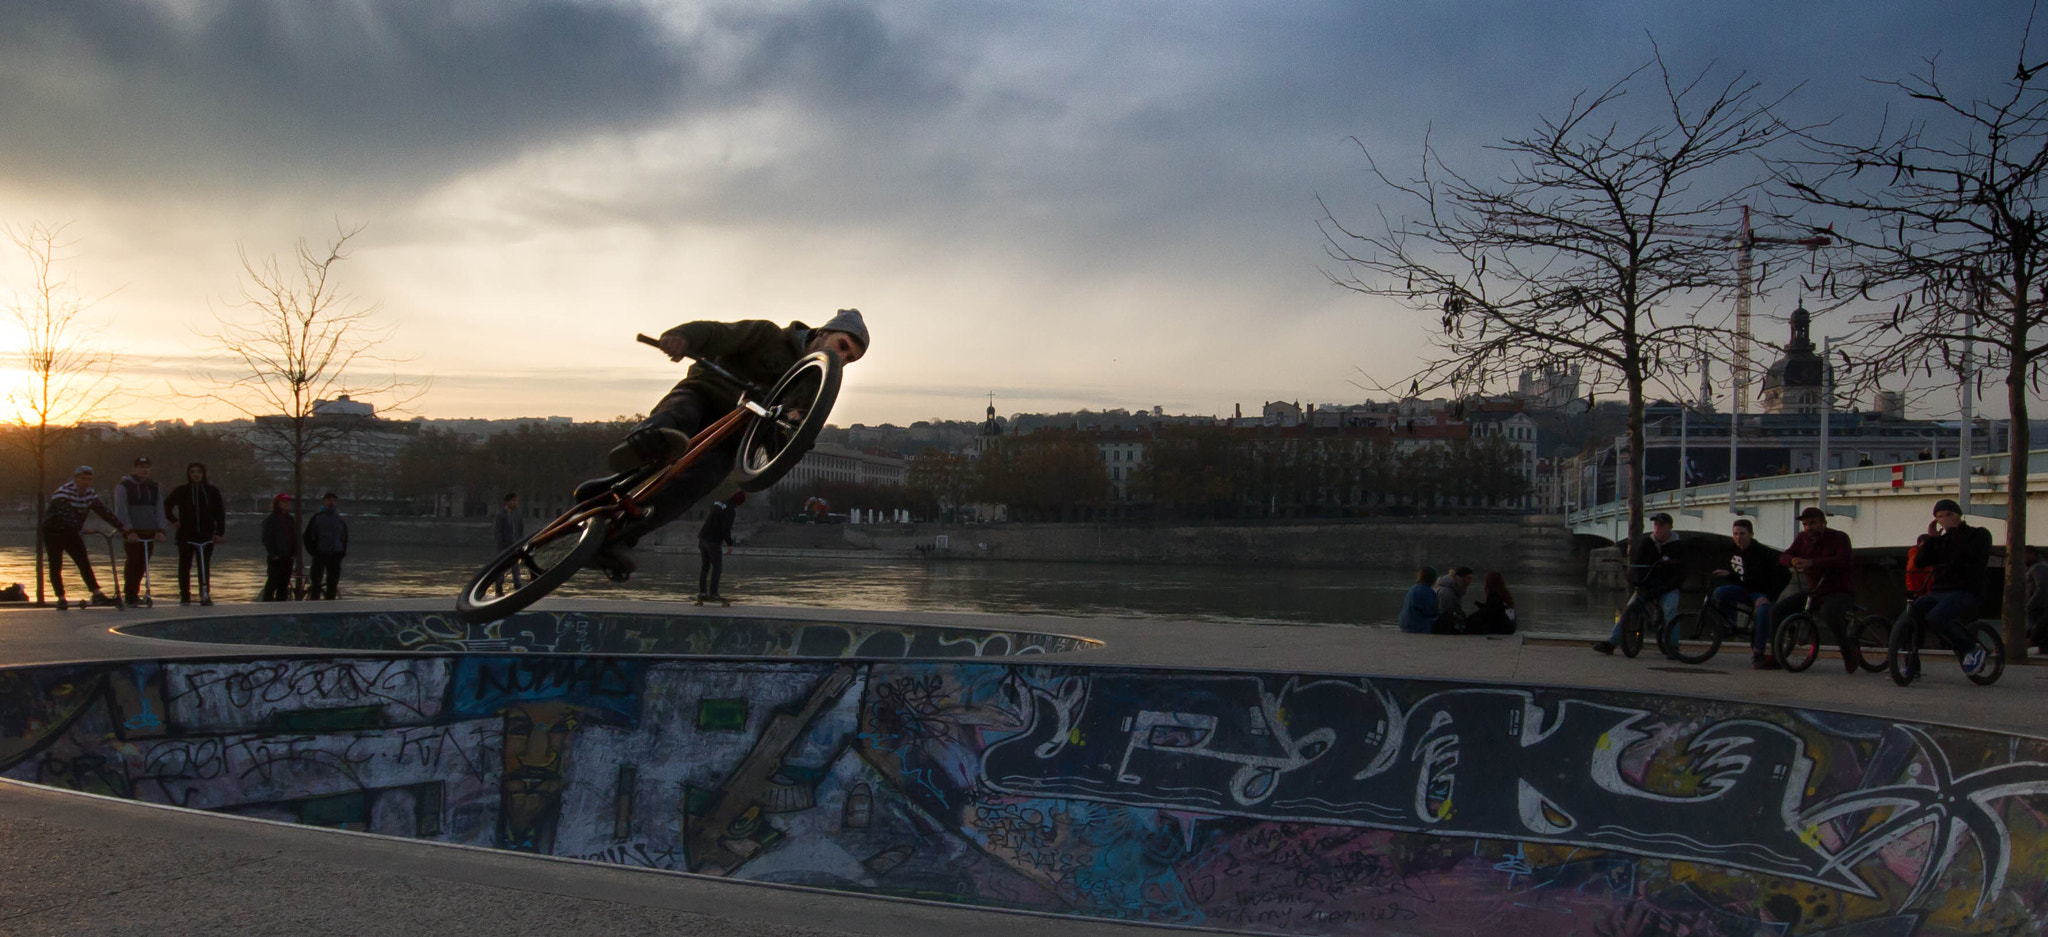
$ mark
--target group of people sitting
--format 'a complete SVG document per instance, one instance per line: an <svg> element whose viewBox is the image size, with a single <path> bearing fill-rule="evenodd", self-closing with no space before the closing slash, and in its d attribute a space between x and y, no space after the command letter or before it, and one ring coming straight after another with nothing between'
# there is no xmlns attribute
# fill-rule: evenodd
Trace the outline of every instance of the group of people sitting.
<svg viewBox="0 0 2048 937"><path fill-rule="evenodd" d="M1403 632L1439 634L1505 635L1514 633L1518 624L1514 600L1500 572L1492 570L1485 575L1483 597L1469 613L1464 607L1464 598L1473 580L1474 572L1470 567L1459 566L1440 576L1433 567L1425 566L1418 570L1416 582L1407 593L1398 621Z"/></svg>
<svg viewBox="0 0 2048 937"><path fill-rule="evenodd" d="M1799 513L1800 531L1782 552L1756 542L1751 520L1737 517L1730 530L1733 547L1712 572L1715 581L1707 601L1718 604L1733 619L1738 608L1752 612L1752 665L1758 669L1778 669L1771 636L1793 613L1810 612L1827 628L1841 651L1846 671L1856 673L1858 653L1847 624L1854 605L1854 566L1849 535L1829 527L1824 510L1810 506ZM1989 531L1966 524L1956 501L1944 498L1935 504L1931 521L1909 556L1907 578L1908 603L1899 624L1926 624L1955 648L1964 671L1974 673L1986 654L1964 630L1980 611L1992 544ZM1651 516L1652 529L1629 544L1627 575L1639 602L1657 602L1667 621L1676 616L1686 568L1682 545L1669 514ZM1610 637L1591 646L1602 654L1612 654L1620 639L1620 623Z"/></svg>

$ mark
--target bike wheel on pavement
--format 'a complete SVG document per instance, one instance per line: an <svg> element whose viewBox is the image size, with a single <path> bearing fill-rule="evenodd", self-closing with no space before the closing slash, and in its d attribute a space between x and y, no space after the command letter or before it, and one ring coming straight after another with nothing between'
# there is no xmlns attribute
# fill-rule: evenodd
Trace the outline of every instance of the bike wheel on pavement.
<svg viewBox="0 0 2048 937"><path fill-rule="evenodd" d="M1902 621L1893 627L1888 642L1888 669L1891 677L1898 686L1909 686L1920 674L1918 643L1918 627L1912 623Z"/></svg>
<svg viewBox="0 0 2048 937"><path fill-rule="evenodd" d="M1668 655L1673 659L1688 664L1701 664L1715 656L1721 648L1723 633L1719 622L1705 622L1707 612L1681 612L1661 632L1670 636Z"/></svg>
<svg viewBox="0 0 2048 937"><path fill-rule="evenodd" d="M1789 672L1802 672L1810 668L1821 654L1821 630L1815 620L1807 613L1799 612L1791 615L1778 625L1774 639L1774 648L1781 666Z"/></svg>
<svg viewBox="0 0 2048 937"><path fill-rule="evenodd" d="M1643 603L1635 603L1624 609L1620 622L1620 648L1626 657L1632 659L1638 656L1642 649L1646 621L1649 617Z"/></svg>
<svg viewBox="0 0 2048 937"><path fill-rule="evenodd" d="M1864 616L1854 624L1852 636L1862 669L1869 672L1879 672L1886 670L1890 656L1890 637L1893 624L1881 616L1872 614Z"/></svg>

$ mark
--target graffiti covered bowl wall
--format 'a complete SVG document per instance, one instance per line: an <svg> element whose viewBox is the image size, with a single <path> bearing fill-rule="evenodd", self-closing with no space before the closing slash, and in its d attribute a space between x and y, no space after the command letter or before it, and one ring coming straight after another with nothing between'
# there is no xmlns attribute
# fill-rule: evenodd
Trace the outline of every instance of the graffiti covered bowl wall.
<svg viewBox="0 0 2048 937"><path fill-rule="evenodd" d="M725 615L679 615L642 612L528 611L488 624L470 624L449 613L426 610L318 611L155 620L116 627L115 632L140 637L203 643L369 651L434 651L743 656L754 657L994 657L1075 651L1101 647L1099 640L1060 634L886 623L765 618Z"/></svg>
<svg viewBox="0 0 2048 937"><path fill-rule="evenodd" d="M131 661L0 669L0 774L18 781L249 816L682 872L1002 908L1290 934L1911 935L2039 933L2048 917L2048 741L1989 732L1765 705L1617 692L1324 675L1174 670L976 660L759 660L532 654L365 655Z"/></svg>

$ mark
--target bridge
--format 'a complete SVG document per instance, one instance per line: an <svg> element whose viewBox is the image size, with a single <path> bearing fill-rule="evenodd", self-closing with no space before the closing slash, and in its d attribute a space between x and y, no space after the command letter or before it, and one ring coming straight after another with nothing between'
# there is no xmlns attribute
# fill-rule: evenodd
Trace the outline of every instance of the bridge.
<svg viewBox="0 0 2048 937"><path fill-rule="evenodd" d="M1830 526L1847 532L1858 549L1905 549L1926 529L1935 501L1959 497L1961 459L1951 458L1744 479L1736 482L1732 507L1727 481L1649 494L1644 500L1646 514L1669 512L1679 530L1725 536L1736 516L1752 519L1758 540L1775 547L1787 545L1797 531L1797 515L1802 509L1820 504L1822 477L1827 479L1826 505ZM1970 522L1994 528L1996 541L2002 545L2010 455L1996 454L1969 458L1971 479ZM1626 501L1612 501L1569 514L1566 522L1574 534L1617 543L1627 538L1628 512ZM2028 543L2048 543L2048 448L2027 453Z"/></svg>

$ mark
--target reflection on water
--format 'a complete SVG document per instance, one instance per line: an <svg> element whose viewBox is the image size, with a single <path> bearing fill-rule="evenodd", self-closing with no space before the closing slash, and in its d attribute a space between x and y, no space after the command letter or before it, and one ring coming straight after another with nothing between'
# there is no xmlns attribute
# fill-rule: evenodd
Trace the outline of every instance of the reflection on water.
<svg viewBox="0 0 2048 937"><path fill-rule="evenodd" d="M723 591L743 604L882 610L962 611L1063 616L1392 626L1413 572L1405 570L1363 571L1145 565L786 558L727 556ZM485 550L364 544L344 562L341 598L446 597L450 603L463 583L489 556ZM1618 597L1588 593L1575 576L1510 579L1525 628L1548 632L1605 632ZM641 554L641 568L632 582L616 586L587 571L558 590L556 595L680 599L696 592L697 555ZM221 549L214 576L216 602L249 602L261 590L263 563L230 545ZM0 584L19 581L33 589L34 570L28 545L0 546ZM159 604L177 601L175 552L161 549L153 570ZM103 587L112 585L100 540L94 566ZM83 594L67 568L68 593L75 598Z"/></svg>

